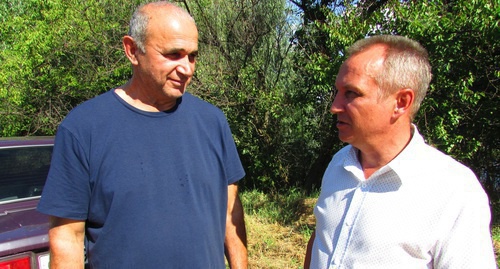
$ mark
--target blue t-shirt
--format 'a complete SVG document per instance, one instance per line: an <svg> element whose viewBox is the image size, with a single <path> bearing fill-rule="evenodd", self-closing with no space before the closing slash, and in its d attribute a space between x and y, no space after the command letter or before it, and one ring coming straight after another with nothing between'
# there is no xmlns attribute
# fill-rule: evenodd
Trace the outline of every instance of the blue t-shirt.
<svg viewBox="0 0 500 269"><path fill-rule="evenodd" d="M43 213L59 217L86 221L85 243L90 268L224 268L224 244L227 201L227 186L243 178L244 172L226 118L218 108L186 92L173 110L162 112L147 112L136 109L124 101L112 90L86 102L74 109L60 125L57 133L51 167L38 209Z"/></svg>

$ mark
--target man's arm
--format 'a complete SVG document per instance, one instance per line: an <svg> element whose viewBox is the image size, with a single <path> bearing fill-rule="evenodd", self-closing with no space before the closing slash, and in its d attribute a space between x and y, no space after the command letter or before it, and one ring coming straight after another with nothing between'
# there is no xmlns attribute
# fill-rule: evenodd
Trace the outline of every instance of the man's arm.
<svg viewBox="0 0 500 269"><path fill-rule="evenodd" d="M304 269L308 269L310 268L311 256L312 247L315 239L315 231L313 231L307 245L306 253L304 263Z"/></svg>
<svg viewBox="0 0 500 269"><path fill-rule="evenodd" d="M50 247L50 269L67 268L84 268L84 244L85 222L80 220L73 220L55 217L50 217L49 243Z"/></svg>
<svg viewBox="0 0 500 269"><path fill-rule="evenodd" d="M247 242L243 208L238 195L237 184L232 184L228 186L228 201L226 225L226 230L224 246L225 250L225 254L231 269L246 269L248 265L247 248Z"/></svg>
<svg viewBox="0 0 500 269"><path fill-rule="evenodd" d="M447 230L439 234L440 237L433 251L433 256L434 268L472 268L493 269L497 268L496 264L493 244L490 231L491 213L488 198L478 183L475 187L463 188L467 190L456 197L457 200L450 201L450 204L458 204L463 203L460 209L456 211L459 215L451 217L448 222L452 224Z"/></svg>

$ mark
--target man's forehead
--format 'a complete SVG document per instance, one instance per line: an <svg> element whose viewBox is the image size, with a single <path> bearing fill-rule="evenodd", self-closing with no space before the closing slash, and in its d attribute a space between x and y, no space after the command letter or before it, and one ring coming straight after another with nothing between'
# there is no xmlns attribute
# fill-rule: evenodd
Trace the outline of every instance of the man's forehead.
<svg viewBox="0 0 500 269"><path fill-rule="evenodd" d="M194 20L188 12L177 6L173 4L169 3L164 4L160 5L157 3L150 3L142 7L141 12L145 14L148 18L148 29L151 25L155 25L160 27L164 27L182 29L182 27L192 26L196 28Z"/></svg>
<svg viewBox="0 0 500 269"><path fill-rule="evenodd" d="M385 60L385 56L387 52L387 46L380 44L375 44L362 51L355 54L351 56L342 64L345 72L363 72L369 75L373 75L379 71L383 66Z"/></svg>

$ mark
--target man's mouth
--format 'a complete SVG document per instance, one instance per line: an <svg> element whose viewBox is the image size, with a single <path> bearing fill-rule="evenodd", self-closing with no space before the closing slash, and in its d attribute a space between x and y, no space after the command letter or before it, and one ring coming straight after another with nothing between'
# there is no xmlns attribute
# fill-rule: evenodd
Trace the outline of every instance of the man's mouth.
<svg viewBox="0 0 500 269"><path fill-rule="evenodd" d="M179 80L171 79L171 82L175 85L182 85L185 83L183 81Z"/></svg>
<svg viewBox="0 0 500 269"><path fill-rule="evenodd" d="M345 121L341 120L337 120L336 124L337 128L344 126L346 126L349 124Z"/></svg>

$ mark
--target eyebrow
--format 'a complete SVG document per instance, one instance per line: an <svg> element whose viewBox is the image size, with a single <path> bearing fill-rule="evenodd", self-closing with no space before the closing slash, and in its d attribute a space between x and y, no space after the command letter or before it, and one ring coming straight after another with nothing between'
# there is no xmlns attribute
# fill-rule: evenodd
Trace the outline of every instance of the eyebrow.
<svg viewBox="0 0 500 269"><path fill-rule="evenodd" d="M181 48L169 48L171 49L166 49L162 51L162 53L167 54L183 52L183 53L199 55L199 51L197 50L195 50L189 53L186 52L189 52L185 49Z"/></svg>

